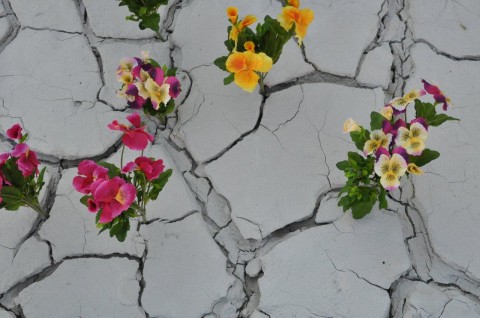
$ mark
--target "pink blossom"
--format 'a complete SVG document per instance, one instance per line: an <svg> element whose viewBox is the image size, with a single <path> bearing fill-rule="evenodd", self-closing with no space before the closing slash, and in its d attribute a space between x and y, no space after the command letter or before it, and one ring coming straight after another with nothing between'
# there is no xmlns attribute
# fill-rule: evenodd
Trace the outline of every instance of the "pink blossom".
<svg viewBox="0 0 480 318"><path fill-rule="evenodd" d="M17 144L13 150L11 154L14 157L18 158L17 163L18 168L22 173L23 176L26 177L30 176L33 172L38 173L38 169L39 163L37 156L35 152L29 149L28 145L23 143L21 144Z"/></svg>
<svg viewBox="0 0 480 318"><path fill-rule="evenodd" d="M142 156L135 159L135 162L128 163L122 168L122 172L127 173L132 171L136 169L140 170L145 174L147 181L151 181L159 177L160 174L164 171L165 167L162 160L156 160L146 157Z"/></svg>
<svg viewBox="0 0 480 318"><path fill-rule="evenodd" d="M444 93L441 91L439 87L431 84L422 79L423 85L424 83L424 88L427 93L431 94L436 102L437 103L443 104L443 110L446 111L448 107L448 104L452 104L450 98L446 97Z"/></svg>
<svg viewBox="0 0 480 318"><path fill-rule="evenodd" d="M170 85L169 90L169 95L173 98L177 98L181 91L180 83L176 77L172 76L169 77L168 76L165 82L166 83Z"/></svg>
<svg viewBox="0 0 480 318"><path fill-rule="evenodd" d="M21 139L23 135L22 134L22 128L18 123L16 124L15 124L10 128L6 131L7 136L12 139Z"/></svg>
<svg viewBox="0 0 480 318"><path fill-rule="evenodd" d="M108 223L128 209L134 201L136 197L136 190L134 186L118 176L113 178L100 181L95 185L95 190L92 189L93 197L93 202L88 203L90 211L94 211L98 207L102 210L100 218L100 223Z"/></svg>
<svg viewBox="0 0 480 318"><path fill-rule="evenodd" d="M134 126L130 127L124 124L119 124L117 120L115 120L107 127L113 130L118 130L123 132L122 143L123 141L124 145L133 150L143 150L147 147L149 140L151 143L154 139L153 135L151 135L145 131L145 126L142 126L140 115L139 116L137 112L127 116L127 120Z"/></svg>
<svg viewBox="0 0 480 318"><path fill-rule="evenodd" d="M85 194L89 194L91 191L91 186L94 181L98 179L104 179L108 177L108 169L104 167L97 165L94 161L90 160L85 160L79 163L78 172L79 176L74 177L73 181L73 185L78 192Z"/></svg>

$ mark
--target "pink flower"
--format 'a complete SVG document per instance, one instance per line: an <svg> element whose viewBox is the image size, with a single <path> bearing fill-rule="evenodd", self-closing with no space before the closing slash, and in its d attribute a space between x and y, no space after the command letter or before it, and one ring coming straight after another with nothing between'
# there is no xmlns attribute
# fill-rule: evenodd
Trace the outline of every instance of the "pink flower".
<svg viewBox="0 0 480 318"><path fill-rule="evenodd" d="M78 172L79 176L74 177L73 181L73 185L76 190L81 193L85 194L89 194L91 191L91 186L94 181L98 179L104 179L108 178L108 169L104 167L97 165L94 161L90 160L85 160L79 163Z"/></svg>
<svg viewBox="0 0 480 318"><path fill-rule="evenodd" d="M7 181L1 170L1 169L8 159L10 155L8 154L10 153L3 153L1 154L0 155L0 190L3 188L4 184L8 185L11 183ZM0 196L0 204L3 200Z"/></svg>
<svg viewBox="0 0 480 318"><path fill-rule="evenodd" d="M132 171L135 169L141 170L145 174L147 181L151 181L159 177L159 175L163 172L165 167L162 160L156 160L148 158L149 157L141 157L135 158L135 162L128 163L122 168L122 172L127 173Z"/></svg>
<svg viewBox="0 0 480 318"><path fill-rule="evenodd" d="M93 190L92 186L93 202L88 203L89 207L89 210L95 212L98 208L102 209L100 219L100 223L108 223L128 209L134 201L136 197L136 190L134 186L118 176L111 179L103 180L100 182L96 182Z"/></svg>
<svg viewBox="0 0 480 318"><path fill-rule="evenodd" d="M127 120L134 126L130 127L123 124L119 124L117 120L115 120L110 124L108 126L109 129L122 131L124 134L122 138L124 145L133 150L143 150L147 147L149 140L151 143L154 139L153 135L151 135L145 131L145 126L142 126L141 119L137 112L127 116Z"/></svg>
<svg viewBox="0 0 480 318"><path fill-rule="evenodd" d="M13 126L6 131L7 136L12 139L21 139L23 135L22 134L22 127L18 124L14 124Z"/></svg>
<svg viewBox="0 0 480 318"><path fill-rule="evenodd" d="M431 84L422 79L423 85L424 83L424 88L427 93L431 94L436 102L437 103L443 104L443 110L446 111L448 107L448 104L452 104L450 98L446 97L443 92L438 88L440 87Z"/></svg>
<svg viewBox="0 0 480 318"><path fill-rule="evenodd" d="M18 158L17 163L18 168L22 173L24 177L30 176L33 172L38 173L38 167L39 163L35 152L29 149L28 145L23 143L21 144L17 144L11 153L12 157Z"/></svg>
<svg viewBox="0 0 480 318"><path fill-rule="evenodd" d="M168 76L165 82L166 83L170 85L169 90L169 95L173 98L177 98L181 91L180 83L176 77L172 76L169 77Z"/></svg>

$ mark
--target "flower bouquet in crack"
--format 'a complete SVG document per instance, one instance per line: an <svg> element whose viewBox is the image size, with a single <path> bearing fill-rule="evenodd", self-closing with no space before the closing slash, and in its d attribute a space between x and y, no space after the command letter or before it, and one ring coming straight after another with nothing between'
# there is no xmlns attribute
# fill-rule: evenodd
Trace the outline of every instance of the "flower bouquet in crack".
<svg viewBox="0 0 480 318"><path fill-rule="evenodd" d="M143 109L144 113L157 118L164 124L166 120L166 116L175 110L175 100L179 95L181 91L181 86L179 81L176 77L176 68L169 68L165 65L161 67L158 62L150 58L148 52L142 50L140 58L136 57L123 59L120 64L117 70L117 79L122 85L117 94L120 98L125 98L130 108L135 109Z"/></svg>
<svg viewBox="0 0 480 318"><path fill-rule="evenodd" d="M39 195L45 183L44 177L46 166L40 172L38 168L39 164L37 155L26 143L29 134L22 134L22 128L18 123L9 128L6 132L7 137L17 142L12 151L0 154L0 207L10 211L15 211L22 207L28 207L34 210L43 218L47 218L47 214L39 203Z"/></svg>
<svg viewBox="0 0 480 318"><path fill-rule="evenodd" d="M119 0L119 6L127 6L128 10L130 11L131 15L127 16L126 19L132 21L139 22L139 27L141 30L150 29L156 32L158 37L163 40L159 32L160 16L158 12L160 6L168 4L168 0Z"/></svg>
<svg viewBox="0 0 480 318"><path fill-rule="evenodd" d="M259 83L261 95L265 93L265 85L264 81L273 64L277 62L281 55L284 46L294 35L298 40L298 44L301 46L309 25L314 20L314 12L308 8L300 9L299 0L289 0L278 17L274 19L267 15L262 23L257 24L255 31L249 27L258 20L254 15L247 15L243 19L239 19L237 7L227 7L227 14L230 24L227 30L228 39L224 42L229 54L215 59L214 64L224 71L229 72L229 76L224 79L224 84L227 85L233 82L247 92L252 92Z"/></svg>
<svg viewBox="0 0 480 318"><path fill-rule="evenodd" d="M172 173L171 169L166 170L162 160L144 156L143 152L149 143L155 138L147 132L137 112L126 117L132 126L121 124L116 120L107 126L112 130L123 132L120 167L104 161L96 162L89 160L83 160L78 167L78 175L73 180L73 185L76 190L84 195L79 201L88 208L90 213L96 213L96 223L101 232L109 230L110 238L114 236L120 241L124 241L129 230L131 218L140 218L146 223L146 206L148 202L156 200ZM141 151L141 155L131 162L124 164L123 160L125 147L132 150Z"/></svg>
<svg viewBox="0 0 480 318"><path fill-rule="evenodd" d="M357 148L363 152L363 156L355 152L348 152L348 160L337 163L337 168L343 171L347 180L346 185L340 190L338 206L342 206L344 211L351 210L354 218L358 219L363 217L371 211L377 201L380 209L388 209L388 204L386 198L389 192L395 190L400 187L400 177L411 174L418 175L424 174L421 167L438 158L440 154L436 151L427 148L426 142L430 128L439 126L447 121L458 120L443 113L438 114L436 106L441 104L445 112L451 102L438 87L423 80L424 90L418 89L413 90L401 97L394 99L379 112L371 112L370 131L364 128L351 119L347 120L344 125L344 132L349 133ZM406 110L409 104L414 104L415 112L415 117L408 122ZM422 102L419 98L427 93L433 96L434 104Z"/></svg>

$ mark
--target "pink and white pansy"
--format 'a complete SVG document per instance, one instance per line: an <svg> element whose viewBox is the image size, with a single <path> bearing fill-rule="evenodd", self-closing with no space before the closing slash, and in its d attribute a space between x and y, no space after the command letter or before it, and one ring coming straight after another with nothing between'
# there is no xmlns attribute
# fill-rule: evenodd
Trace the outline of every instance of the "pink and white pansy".
<svg viewBox="0 0 480 318"><path fill-rule="evenodd" d="M393 153L390 157L390 153L386 149L382 147L377 150L376 155L377 158L374 166L374 170L376 174L380 177L380 182L383 187L388 191L392 191L397 189L400 185L400 178L406 173L408 165L407 164L405 149L401 148L397 148L393 150Z"/></svg>
<svg viewBox="0 0 480 318"><path fill-rule="evenodd" d="M369 155L373 153L378 149L382 147L384 148L388 148L392 140L392 134L388 133L385 134L382 130L375 130L370 133L370 140L366 141L364 147L363 151L365 155Z"/></svg>
<svg viewBox="0 0 480 318"><path fill-rule="evenodd" d="M409 155L416 156L420 156L425 148L425 141L428 136L428 126L423 118L416 118L410 122L410 127L399 127L395 141L395 142L398 147L402 147L406 150Z"/></svg>

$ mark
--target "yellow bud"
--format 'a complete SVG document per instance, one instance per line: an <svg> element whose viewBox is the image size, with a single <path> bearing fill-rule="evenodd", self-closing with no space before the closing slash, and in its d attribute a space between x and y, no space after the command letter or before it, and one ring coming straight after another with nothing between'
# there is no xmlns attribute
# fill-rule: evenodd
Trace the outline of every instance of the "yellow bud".
<svg viewBox="0 0 480 318"><path fill-rule="evenodd" d="M345 122L343 126L343 131L345 134L354 131L359 131L361 130L359 125L351 118L348 118Z"/></svg>

